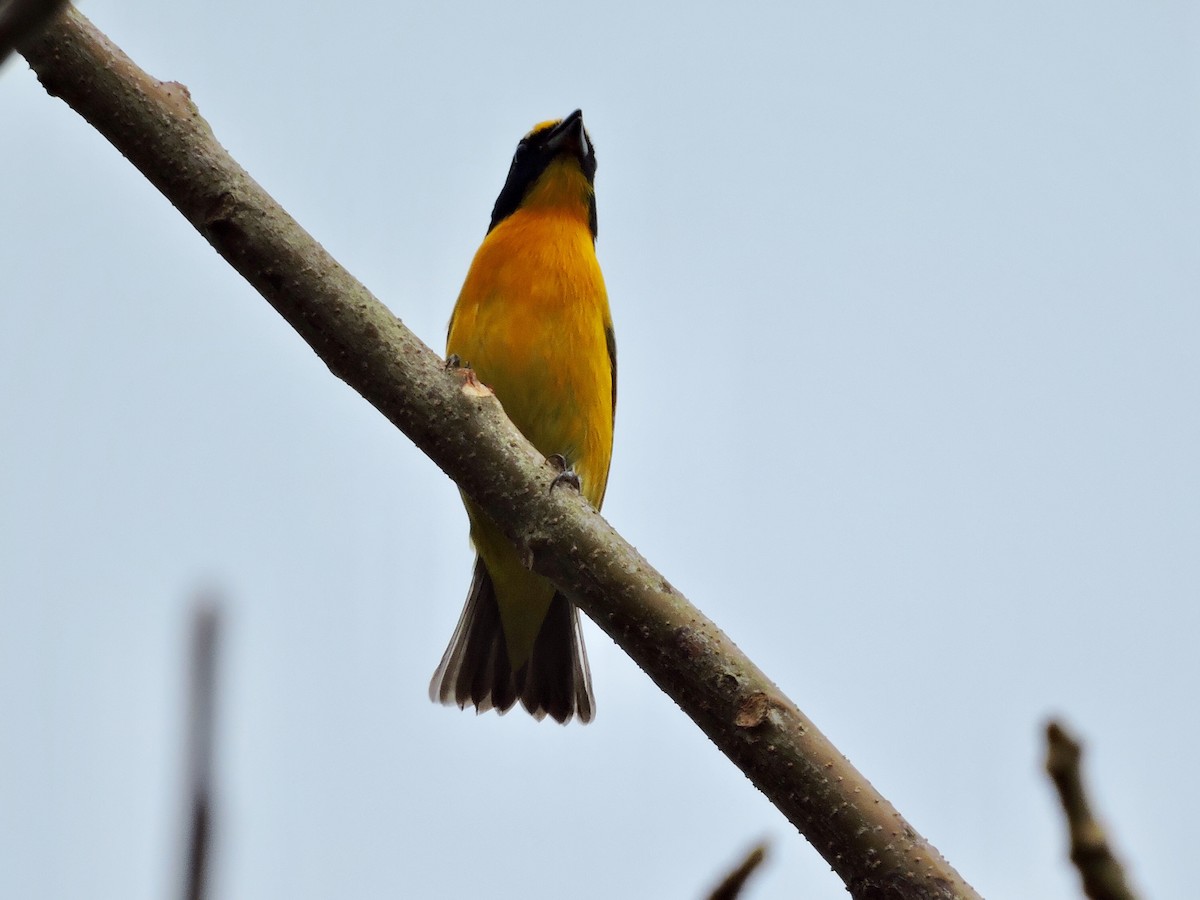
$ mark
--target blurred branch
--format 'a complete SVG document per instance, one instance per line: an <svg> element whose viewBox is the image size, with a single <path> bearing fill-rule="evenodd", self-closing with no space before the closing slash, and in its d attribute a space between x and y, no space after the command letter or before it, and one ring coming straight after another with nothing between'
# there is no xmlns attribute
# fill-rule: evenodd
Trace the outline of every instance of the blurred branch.
<svg viewBox="0 0 1200 900"><path fill-rule="evenodd" d="M751 850L740 864L729 872L718 886L710 894L707 900L736 900L750 876L765 860L767 847L765 843L760 843Z"/></svg>
<svg viewBox="0 0 1200 900"><path fill-rule="evenodd" d="M207 890L213 821L213 768L217 645L220 625L217 607L213 601L201 600L196 608L192 625L187 719L186 770L188 807L188 833L183 890L183 900L203 900Z"/></svg>
<svg viewBox="0 0 1200 900"><path fill-rule="evenodd" d="M1136 896L1128 885L1122 866L1113 855L1103 828L1094 816L1083 784L1080 765L1083 747L1056 721L1051 721L1046 728L1047 748L1046 769L1056 788L1069 827L1070 841L1070 857L1079 872L1086 896L1095 900L1135 900Z"/></svg>
<svg viewBox="0 0 1200 900"><path fill-rule="evenodd" d="M0 0L0 65L22 43L34 36L52 20L66 5L67 0Z"/></svg>
<svg viewBox="0 0 1200 900"><path fill-rule="evenodd" d="M539 573L551 579L624 649L807 838L858 898L974 898L976 893L833 746L779 689L710 621L694 608L575 492L547 490L556 472L510 423L491 394L463 382L288 215L219 145L182 85L150 78L73 8L43 35L20 48L48 92L65 100L126 156L308 343L327 366L396 425L500 525Z"/></svg>

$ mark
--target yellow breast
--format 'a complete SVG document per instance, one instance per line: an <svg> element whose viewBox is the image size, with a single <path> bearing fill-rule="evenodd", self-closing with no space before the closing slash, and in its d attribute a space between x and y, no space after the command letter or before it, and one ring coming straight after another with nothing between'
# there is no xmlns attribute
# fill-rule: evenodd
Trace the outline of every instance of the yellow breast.
<svg viewBox="0 0 1200 900"><path fill-rule="evenodd" d="M612 326L605 287L586 222L561 208L533 206L519 211L500 222L487 236L472 263L451 320L447 350L475 369L479 379L493 389L511 420L543 454L561 453L580 475L584 494L598 508L603 498L612 446L613 422L613 372L605 332Z"/></svg>

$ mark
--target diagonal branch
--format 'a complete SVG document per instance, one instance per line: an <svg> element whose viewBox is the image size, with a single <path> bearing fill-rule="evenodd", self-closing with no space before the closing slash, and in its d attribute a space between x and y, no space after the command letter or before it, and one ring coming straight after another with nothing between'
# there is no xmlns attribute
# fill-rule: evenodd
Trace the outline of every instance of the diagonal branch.
<svg viewBox="0 0 1200 900"><path fill-rule="evenodd" d="M576 493L546 490L556 472L510 424L492 395L466 384L287 215L219 145L182 85L158 81L145 73L71 7L45 34L20 48L48 92L65 100L132 162L313 348L324 363L407 435L505 530L539 573L551 579L621 646L811 842L847 885L858 898L975 898L974 891L716 626L692 606Z"/></svg>

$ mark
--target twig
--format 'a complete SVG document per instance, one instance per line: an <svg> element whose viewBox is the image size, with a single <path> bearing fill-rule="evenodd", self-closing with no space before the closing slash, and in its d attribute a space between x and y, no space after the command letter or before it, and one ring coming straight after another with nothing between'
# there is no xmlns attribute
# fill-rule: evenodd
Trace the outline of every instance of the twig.
<svg viewBox="0 0 1200 900"><path fill-rule="evenodd" d="M206 896L210 866L213 825L213 771L216 661L219 631L219 617L215 602L203 599L197 606L192 627L189 669L189 684L186 752L188 813L188 833L182 897L186 900L202 900Z"/></svg>
<svg viewBox="0 0 1200 900"><path fill-rule="evenodd" d="M328 367L394 423L496 521L538 572L550 579L620 645L809 840L858 898L974 898L975 892L745 655L575 493L546 490L556 473L508 421L491 393L470 389L292 219L219 145L181 84L160 82L142 71L73 8L41 37L20 49L49 93L64 99L124 154L304 338Z"/></svg>
<svg viewBox="0 0 1200 900"><path fill-rule="evenodd" d="M735 900L739 896L749 877L753 874L766 858L767 844L761 843L754 847L738 865L728 873L719 885L710 894L707 900Z"/></svg>
<svg viewBox="0 0 1200 900"><path fill-rule="evenodd" d="M21 44L38 33L45 26L66 6L67 0L0 0L0 65Z"/></svg>
<svg viewBox="0 0 1200 900"><path fill-rule="evenodd" d="M1086 896L1095 900L1136 900L1136 896L1127 883L1123 868L1113 854L1103 828L1094 816L1083 784L1080 766L1082 747L1057 721L1051 721L1046 728L1047 748L1046 769L1056 788L1068 824L1070 837L1070 857L1079 872Z"/></svg>

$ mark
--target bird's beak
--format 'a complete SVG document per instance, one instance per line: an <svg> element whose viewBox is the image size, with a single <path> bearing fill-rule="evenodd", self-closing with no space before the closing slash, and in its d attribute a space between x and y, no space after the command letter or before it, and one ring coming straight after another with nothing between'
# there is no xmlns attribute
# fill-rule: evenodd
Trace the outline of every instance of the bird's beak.
<svg viewBox="0 0 1200 900"><path fill-rule="evenodd" d="M589 141L583 123L582 111L577 109L564 118L552 131L547 140L546 146L555 153L561 153L568 152L582 159L588 155L590 150Z"/></svg>

